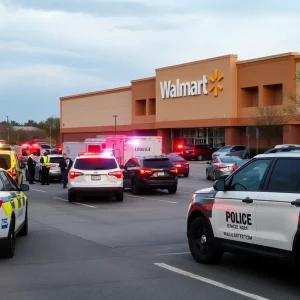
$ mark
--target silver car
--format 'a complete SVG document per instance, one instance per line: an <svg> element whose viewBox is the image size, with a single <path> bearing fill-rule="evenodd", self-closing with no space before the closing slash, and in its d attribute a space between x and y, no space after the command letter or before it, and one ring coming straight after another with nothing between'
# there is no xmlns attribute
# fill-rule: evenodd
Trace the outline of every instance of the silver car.
<svg viewBox="0 0 300 300"><path fill-rule="evenodd" d="M219 156L215 156L212 160L212 161L207 162L206 173L206 177L209 181L209 179L216 180L221 178L225 178L230 175L234 171L233 167L237 161L241 161L242 159L238 157Z"/></svg>
<svg viewBox="0 0 300 300"><path fill-rule="evenodd" d="M50 180L61 180L61 171L59 167L59 163L60 161L63 157L62 155L52 154L47 156L50 158L50 165L51 165L49 173ZM41 181L41 170L42 166L40 162L41 157L36 157L35 176L34 176L36 181L37 180ZM26 164L25 177L26 175L26 180L29 181L29 176L28 167Z"/></svg>
<svg viewBox="0 0 300 300"><path fill-rule="evenodd" d="M216 157L217 156L232 156L239 157L242 159L249 159L250 157L250 150L248 147L239 145L228 145L219 149L215 152L212 154L212 158Z"/></svg>

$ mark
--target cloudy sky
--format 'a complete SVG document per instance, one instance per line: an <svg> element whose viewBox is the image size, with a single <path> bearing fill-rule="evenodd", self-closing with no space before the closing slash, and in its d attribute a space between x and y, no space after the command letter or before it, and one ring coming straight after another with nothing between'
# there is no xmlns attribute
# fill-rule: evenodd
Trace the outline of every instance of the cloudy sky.
<svg viewBox="0 0 300 300"><path fill-rule="evenodd" d="M153 76L155 68L228 54L237 54L241 60L286 52L300 52L300 0L253 0L249 1L233 0L216 0L212 1L194 0L53 0L0 0L0 120L4 120L7 114L11 120L23 122L29 119L42 120L50 116L59 116L59 97L62 96L128 85L132 79Z"/></svg>

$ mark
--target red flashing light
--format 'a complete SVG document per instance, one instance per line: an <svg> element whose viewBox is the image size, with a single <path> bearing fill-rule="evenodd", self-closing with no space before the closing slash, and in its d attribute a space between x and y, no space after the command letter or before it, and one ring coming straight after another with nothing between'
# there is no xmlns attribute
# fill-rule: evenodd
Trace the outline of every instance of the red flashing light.
<svg viewBox="0 0 300 300"><path fill-rule="evenodd" d="M118 179L119 179L123 178L123 174L122 171L116 171L108 173L109 176L113 176L117 178Z"/></svg>
<svg viewBox="0 0 300 300"><path fill-rule="evenodd" d="M84 174L80 172L76 172L72 171L69 173L69 178L72 179L74 179L79 176L83 176Z"/></svg>
<svg viewBox="0 0 300 300"><path fill-rule="evenodd" d="M141 168L139 171L141 175L146 175L149 174L147 175L154 173L149 169L145 168Z"/></svg>
<svg viewBox="0 0 300 300"><path fill-rule="evenodd" d="M184 145L181 144L177 145L177 147L178 149L182 149L184 147L182 146Z"/></svg>

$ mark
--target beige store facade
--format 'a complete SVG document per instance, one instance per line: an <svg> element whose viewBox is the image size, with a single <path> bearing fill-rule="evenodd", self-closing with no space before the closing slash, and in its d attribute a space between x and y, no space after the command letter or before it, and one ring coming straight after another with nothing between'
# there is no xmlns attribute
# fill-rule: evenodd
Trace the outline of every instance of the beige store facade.
<svg viewBox="0 0 300 300"><path fill-rule="evenodd" d="M86 138L104 134L149 135L163 135L164 152L172 151L177 143L209 143L215 146L220 143L233 144L247 143L245 127L254 126L253 114L259 105L280 107L289 103L288 99L284 95L284 91L296 93L294 77L300 62L299 53L288 53L246 61L239 61L237 55L229 55L173 66L156 69L154 77L134 80L126 87L78 95L60 97L61 129L61 135L62 141L80 141ZM300 130L297 121L292 121L288 124L280 124L278 134L272 138L272 144L287 142L298 143ZM258 145L262 148L267 146L266 138L260 136ZM256 144L255 136L250 135L250 147Z"/></svg>

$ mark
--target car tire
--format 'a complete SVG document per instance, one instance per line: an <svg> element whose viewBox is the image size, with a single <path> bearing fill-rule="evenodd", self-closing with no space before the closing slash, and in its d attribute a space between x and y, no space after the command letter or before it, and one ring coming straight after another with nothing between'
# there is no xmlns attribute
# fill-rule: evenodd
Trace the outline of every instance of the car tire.
<svg viewBox="0 0 300 300"><path fill-rule="evenodd" d="M206 171L206 179L209 180L211 179L209 175L207 169Z"/></svg>
<svg viewBox="0 0 300 300"><path fill-rule="evenodd" d="M176 194L177 190L177 186L175 186L173 187L168 189L169 194Z"/></svg>
<svg viewBox="0 0 300 300"><path fill-rule="evenodd" d="M121 193L117 193L116 196L116 202L123 202L124 198L124 195L122 191Z"/></svg>
<svg viewBox="0 0 300 300"><path fill-rule="evenodd" d="M5 242L5 244L1 250L0 255L1 253L1 257L6 258L10 258L14 257L15 251L15 221L12 217L9 229L8 236Z"/></svg>
<svg viewBox="0 0 300 300"><path fill-rule="evenodd" d="M75 202L76 199L76 195L77 194L73 193L68 192L68 200L70 203Z"/></svg>
<svg viewBox="0 0 300 300"><path fill-rule="evenodd" d="M202 161L203 157L200 153L197 157L197 161Z"/></svg>
<svg viewBox="0 0 300 300"><path fill-rule="evenodd" d="M137 183L136 179L133 179L132 182L132 191L133 195L139 195L141 192L141 190Z"/></svg>
<svg viewBox="0 0 300 300"><path fill-rule="evenodd" d="M26 207L25 218L23 226L19 233L19 236L27 236L28 234L28 204Z"/></svg>
<svg viewBox="0 0 300 300"><path fill-rule="evenodd" d="M189 172L188 174L184 174L184 177L189 177Z"/></svg>
<svg viewBox="0 0 300 300"><path fill-rule="evenodd" d="M211 264L217 262L221 259L223 255L223 251L222 251L216 247L215 241L212 230L208 223L204 217L196 217L192 222L192 223L188 229L188 240L190 251L193 257L198 263L207 264Z"/></svg>

